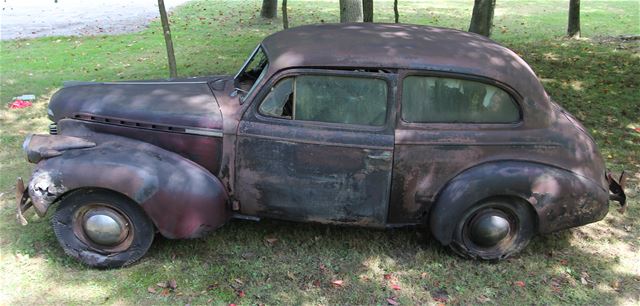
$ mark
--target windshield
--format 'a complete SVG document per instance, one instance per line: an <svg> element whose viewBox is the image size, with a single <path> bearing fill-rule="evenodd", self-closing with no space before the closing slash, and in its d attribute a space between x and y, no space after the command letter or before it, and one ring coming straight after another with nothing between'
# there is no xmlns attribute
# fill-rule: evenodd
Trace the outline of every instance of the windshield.
<svg viewBox="0 0 640 306"><path fill-rule="evenodd" d="M234 84L236 88L241 94L240 99L244 102L244 98L254 91L255 87L266 73L268 65L268 61L266 55L259 45L252 53L234 78Z"/></svg>

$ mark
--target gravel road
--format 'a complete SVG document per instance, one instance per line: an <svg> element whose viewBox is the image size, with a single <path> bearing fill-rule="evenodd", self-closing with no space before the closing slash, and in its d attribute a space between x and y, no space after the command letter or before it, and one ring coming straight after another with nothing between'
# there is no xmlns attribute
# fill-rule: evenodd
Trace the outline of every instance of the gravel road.
<svg viewBox="0 0 640 306"><path fill-rule="evenodd" d="M156 0L58 0L56 4L54 0L0 0L0 40L6 40L24 38L30 38L46 36L55 36L109 34L114 34L139 31L145 28L150 21L159 16ZM166 9L169 10L190 0L165 0Z"/></svg>

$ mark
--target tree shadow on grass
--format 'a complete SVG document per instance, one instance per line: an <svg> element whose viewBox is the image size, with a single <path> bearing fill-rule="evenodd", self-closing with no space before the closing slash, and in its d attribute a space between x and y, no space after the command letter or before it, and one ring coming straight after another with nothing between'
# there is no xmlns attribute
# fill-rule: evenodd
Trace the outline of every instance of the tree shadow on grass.
<svg viewBox="0 0 640 306"><path fill-rule="evenodd" d="M638 210L633 206L626 217L612 210L605 220L586 227L539 237L520 255L497 264L460 259L416 228L378 230L265 220L259 223L235 220L203 239L173 241L158 237L148 254L138 263L125 269L105 270L89 269L68 258L58 246L47 220L36 220L27 228L6 225L13 219L7 208L2 210L2 265L3 275L12 275L3 288L22 290L10 294L5 303L104 303L186 303L301 304L305 303L344 304L383 304L392 299L402 304L449 302L454 304L487 302L500 303L515 301L537 304L580 303L615 304L639 300L637 265L637 241L640 236L632 220L638 217ZM176 279L177 289L164 291L156 284ZM624 226L632 226L632 231L625 230Z"/></svg>

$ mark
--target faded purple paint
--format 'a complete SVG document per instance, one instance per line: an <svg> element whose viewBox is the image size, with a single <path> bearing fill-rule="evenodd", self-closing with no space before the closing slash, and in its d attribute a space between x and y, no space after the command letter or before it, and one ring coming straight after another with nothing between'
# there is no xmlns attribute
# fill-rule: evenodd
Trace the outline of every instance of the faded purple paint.
<svg viewBox="0 0 640 306"><path fill-rule="evenodd" d="M340 24L305 26L277 33L266 38L261 45L270 61L269 69L255 91L241 104L232 79L228 77L205 78L194 81L84 84L63 88L52 100L51 109L63 135L80 137L97 144L95 148L64 151L61 155L40 162L36 171L62 172L65 192L87 187L117 190L141 204L164 235L173 238L198 236L205 229L219 227L230 217L230 202L238 203L239 212L248 215L307 221L375 226L389 226L430 222L435 235L444 244L450 239L450 221L463 210L487 197L508 195L526 200L538 216L538 232L547 232L597 221L605 216L608 205L604 163L593 140L577 121L551 101L529 66L513 52L482 36L454 30L410 25L384 24ZM384 79L389 85L388 111L385 126L378 128L305 122L270 118L258 114L257 109L261 100L278 80L291 75L318 74L373 76ZM409 124L400 119L402 78L415 74L427 74L480 81L502 88L513 96L521 109L522 121L512 124ZM447 217L429 221L429 214L435 209ZM192 130L220 135L194 135Z"/></svg>

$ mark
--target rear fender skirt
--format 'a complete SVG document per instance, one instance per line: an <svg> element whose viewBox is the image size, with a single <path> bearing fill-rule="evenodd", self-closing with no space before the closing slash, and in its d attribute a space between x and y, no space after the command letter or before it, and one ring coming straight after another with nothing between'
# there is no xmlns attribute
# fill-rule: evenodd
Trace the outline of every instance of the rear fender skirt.
<svg viewBox="0 0 640 306"><path fill-rule="evenodd" d="M220 227L231 217L227 194L221 182L212 174L197 164L178 155L149 144L122 137L100 134L84 136L90 140L98 139L96 147L65 151L58 156L43 160L38 163L28 186L29 195L35 207L46 212L49 206L63 195L78 189L95 188L111 190L125 195L141 205L162 235L168 238L195 238L210 230Z"/></svg>
<svg viewBox="0 0 640 306"><path fill-rule="evenodd" d="M457 223L464 212L476 204L486 199L496 196L510 196L520 198L529 203L537 216L537 229L539 233L546 233L577 226L601 220L608 213L608 192L594 181L571 172L546 165L528 162L510 161L488 163L476 166L465 171L450 181L441 192L435 204L430 213L429 221L432 232L437 240L446 245L451 242Z"/></svg>

